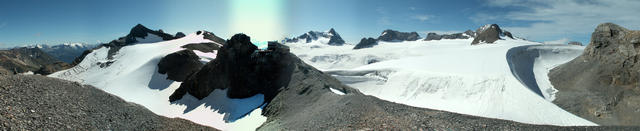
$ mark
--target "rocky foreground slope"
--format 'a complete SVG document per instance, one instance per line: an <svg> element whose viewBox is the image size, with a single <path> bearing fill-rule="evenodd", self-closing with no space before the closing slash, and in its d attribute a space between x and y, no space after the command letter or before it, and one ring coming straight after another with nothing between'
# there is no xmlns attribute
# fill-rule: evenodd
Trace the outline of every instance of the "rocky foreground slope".
<svg viewBox="0 0 640 131"><path fill-rule="evenodd" d="M597 26L591 37L591 42L585 49L582 55L571 61L555 68L548 74L551 81L555 88L559 90L553 102L562 108L572 113L599 124L604 125L640 125L640 31L626 29L617 25L610 23L605 23Z"/></svg>
<svg viewBox="0 0 640 131"><path fill-rule="evenodd" d="M195 124L183 119L165 117L156 115L142 106L132 103L127 102L115 96L93 87L63 80L36 75L0 75L0 130L41 130L45 129L50 130L216 130L211 128Z"/></svg>

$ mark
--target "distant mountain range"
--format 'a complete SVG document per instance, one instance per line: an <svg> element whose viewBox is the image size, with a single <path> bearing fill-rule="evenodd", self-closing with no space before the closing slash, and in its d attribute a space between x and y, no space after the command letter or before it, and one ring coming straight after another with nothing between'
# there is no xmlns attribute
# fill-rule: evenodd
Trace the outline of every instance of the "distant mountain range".
<svg viewBox="0 0 640 131"><path fill-rule="evenodd" d="M93 48L98 45L96 45L83 43L63 43L65 44L53 45L31 45L26 47L33 48L38 48L46 53L59 60L68 63L72 63L75 58L79 56L86 50L92 49Z"/></svg>
<svg viewBox="0 0 640 131"><path fill-rule="evenodd" d="M475 31L468 30L464 32L451 34L439 34L431 32L427 34L427 36L424 41L438 40L449 39L466 39L473 38L472 45L485 43L490 44L498 40L510 39L514 39L511 33L507 31L503 31L497 24L488 24L479 28ZM401 32L394 30L388 29L383 31L380 36L376 39L370 37L368 38L362 38L361 40L353 49L369 48L377 45L379 41L388 42L416 41L421 38L418 33L414 32Z"/></svg>
<svg viewBox="0 0 640 131"><path fill-rule="evenodd" d="M345 42L337 32L332 28L329 30L324 32L314 31L310 31L297 37L291 38L286 38L281 42L284 43L310 43L315 41L319 41L324 44L339 46L345 44Z"/></svg>

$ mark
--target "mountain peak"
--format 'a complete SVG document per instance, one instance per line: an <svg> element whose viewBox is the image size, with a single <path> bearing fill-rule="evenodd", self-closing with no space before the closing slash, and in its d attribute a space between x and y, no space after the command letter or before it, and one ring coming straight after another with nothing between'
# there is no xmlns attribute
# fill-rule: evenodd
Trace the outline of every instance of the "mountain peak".
<svg viewBox="0 0 640 131"><path fill-rule="evenodd" d="M497 24L487 24L477 29L475 33L476 37L475 38L472 42L471 45L474 45L482 43L493 43L498 40L503 39L503 37L505 37L513 39L513 37L511 33L507 31L503 31Z"/></svg>

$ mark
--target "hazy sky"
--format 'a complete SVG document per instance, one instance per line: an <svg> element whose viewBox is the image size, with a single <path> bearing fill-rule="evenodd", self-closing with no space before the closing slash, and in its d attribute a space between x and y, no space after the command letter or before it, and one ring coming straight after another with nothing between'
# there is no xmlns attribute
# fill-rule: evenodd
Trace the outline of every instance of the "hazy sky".
<svg viewBox="0 0 640 131"><path fill-rule="evenodd" d="M640 1L636 0L462 0L458 1L454 0L54 0L2 0L0 4L0 47L9 47L28 44L58 44L66 42L81 42L90 43L107 42L127 34L131 27L140 23L152 29L160 29L173 34L179 31L189 33L199 30L208 30L226 39L236 33L248 33L255 41L276 40L284 37L297 36L310 30L325 31L333 27L349 43L356 43L363 37L376 37L385 29L393 29L403 31L418 31L423 38L427 32L449 33L475 29L485 24L495 23L517 36L536 41L552 41L564 43L573 40L588 43L591 33L597 24L605 22L613 22L631 29L640 29Z"/></svg>

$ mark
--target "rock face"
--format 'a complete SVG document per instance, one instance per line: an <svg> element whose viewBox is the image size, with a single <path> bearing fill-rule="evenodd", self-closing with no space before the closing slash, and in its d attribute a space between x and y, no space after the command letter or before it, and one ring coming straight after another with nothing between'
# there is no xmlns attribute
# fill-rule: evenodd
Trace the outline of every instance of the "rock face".
<svg viewBox="0 0 640 131"><path fill-rule="evenodd" d="M196 124L184 119L176 118L169 118L157 115L142 106L128 102L118 97L91 86L80 84L59 79L36 75L0 75L0 108L0 130L216 130L209 127Z"/></svg>
<svg viewBox="0 0 640 131"><path fill-rule="evenodd" d="M200 59L193 51L189 50L182 50L168 55L162 58L158 64L158 73L163 74L167 74L167 79L181 82L185 80L189 75L199 70L203 65L199 60Z"/></svg>
<svg viewBox="0 0 640 131"><path fill-rule="evenodd" d="M47 75L56 71L66 69L70 67L65 63L60 61L37 48L22 47L8 50L4 50L0 51L0 74L12 74L30 72L36 72L40 74Z"/></svg>
<svg viewBox="0 0 640 131"><path fill-rule="evenodd" d="M611 23L599 24L592 35L591 42L585 49L583 54L575 59L551 70L549 74L550 81L559 92L556 94L556 98L553 102L565 110L601 125L632 125L636 126L640 125L640 83L640 31L632 31Z"/></svg>
<svg viewBox="0 0 640 131"><path fill-rule="evenodd" d="M227 96L231 98L245 98L255 95L259 93L264 94L267 100L273 97L278 89L284 86L283 83L287 83L289 78L279 75L286 74L292 70L290 65L293 54L289 53L289 48L281 44L270 42L267 50L258 50L256 46L251 43L249 37L243 34L237 34L227 41L227 44L220 49L217 54L216 59L211 61L182 83L180 87L170 96L170 101L180 100L184 94L188 93L197 98L201 99L209 95L215 89L228 89Z"/></svg>
<svg viewBox="0 0 640 131"><path fill-rule="evenodd" d="M419 39L420 38L417 32L401 32L389 29L386 30L381 33L381 36L378 37L378 40L383 41L391 42L402 41L414 41Z"/></svg>
<svg viewBox="0 0 640 131"><path fill-rule="evenodd" d="M370 48L378 44L378 41L376 39L372 38L364 38L352 49L355 49Z"/></svg>
<svg viewBox="0 0 640 131"><path fill-rule="evenodd" d="M569 45L575 45L582 46L584 45L580 42L574 41L572 41L567 44Z"/></svg>
<svg viewBox="0 0 640 131"><path fill-rule="evenodd" d="M294 38L285 38L285 40L283 40L283 43L296 43L300 41L303 41L303 43L309 43L313 41L317 40L320 38L326 38L330 40L325 44L337 46L345 45L345 42L337 32L332 28L330 30L326 32L310 31L304 34Z"/></svg>
<svg viewBox="0 0 640 131"><path fill-rule="evenodd" d="M504 33L497 24L489 24L491 25L486 25L477 29L476 32L476 36L474 40L472 41L471 45L474 45L482 43L492 43L503 38L500 37L506 37L514 39L511 33L506 31Z"/></svg>

